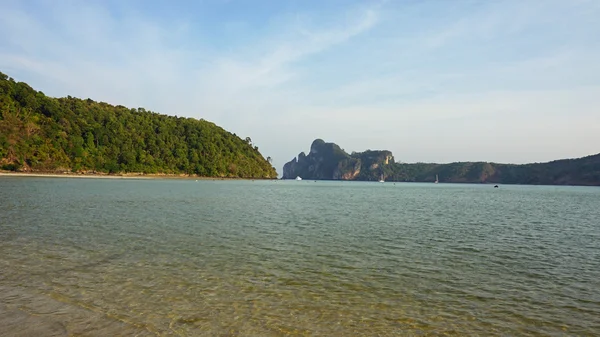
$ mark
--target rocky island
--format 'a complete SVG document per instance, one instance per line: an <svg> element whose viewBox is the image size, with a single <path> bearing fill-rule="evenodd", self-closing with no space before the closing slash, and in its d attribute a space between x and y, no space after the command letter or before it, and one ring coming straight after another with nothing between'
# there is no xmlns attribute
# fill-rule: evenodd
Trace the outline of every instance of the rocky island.
<svg viewBox="0 0 600 337"><path fill-rule="evenodd" d="M299 176L306 179L329 180L374 180L379 179L379 174L383 166L395 163L391 151L364 151L366 152L348 154L336 144L326 142L321 139L316 139L312 144L308 156L302 151L298 156L291 161L285 164L283 168L283 179L293 179Z"/></svg>
<svg viewBox="0 0 600 337"><path fill-rule="evenodd" d="M433 182L438 178L439 182L456 183L530 184L557 185L581 185L600 186L600 154L593 155L576 159L563 159L545 163L518 164L505 164L482 162L457 162L445 164L427 163L396 163L392 152L385 150L369 150L362 152L353 152L349 154L336 144L326 142L321 139L316 139L312 144L308 155L302 152L295 158L284 165L282 179L294 179L299 176L304 179L317 180L343 180L376 181L382 178L388 181L417 182Z"/></svg>

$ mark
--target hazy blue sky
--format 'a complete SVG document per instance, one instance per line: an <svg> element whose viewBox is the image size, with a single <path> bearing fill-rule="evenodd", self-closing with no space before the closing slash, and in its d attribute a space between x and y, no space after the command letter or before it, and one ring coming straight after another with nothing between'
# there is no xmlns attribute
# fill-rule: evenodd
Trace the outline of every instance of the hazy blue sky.
<svg viewBox="0 0 600 337"><path fill-rule="evenodd" d="M370 149L390 149L398 162L443 162L473 160L520 163L600 153L600 0L362 1L136 1L0 0L0 71L52 96L74 96L147 109L166 114L207 119L243 137L250 136L265 156L272 156L279 173L284 163L308 148L315 137L337 143L349 152Z"/></svg>

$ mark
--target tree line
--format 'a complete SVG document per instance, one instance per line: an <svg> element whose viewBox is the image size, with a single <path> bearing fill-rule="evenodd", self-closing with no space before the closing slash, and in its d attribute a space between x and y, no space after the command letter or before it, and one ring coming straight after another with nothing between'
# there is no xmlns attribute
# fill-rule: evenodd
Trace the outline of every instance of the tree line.
<svg viewBox="0 0 600 337"><path fill-rule="evenodd" d="M58 172L62 171L115 173L130 172L153 174L185 174L210 177L272 178L278 176L270 161L264 158L249 137L243 139L206 120L164 115L138 108L132 108L68 96L64 98L53 98L33 89L27 83L19 82L0 72L0 168L5 170Z"/></svg>

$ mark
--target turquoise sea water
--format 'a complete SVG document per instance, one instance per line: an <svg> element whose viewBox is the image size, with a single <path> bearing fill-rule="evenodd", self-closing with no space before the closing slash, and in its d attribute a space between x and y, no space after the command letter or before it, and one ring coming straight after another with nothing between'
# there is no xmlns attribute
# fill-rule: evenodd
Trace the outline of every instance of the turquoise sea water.
<svg viewBox="0 0 600 337"><path fill-rule="evenodd" d="M116 180L60 178L0 177L0 336L83 336L276 336L295 335L318 336L600 336L600 187L507 186L443 184L288 181Z"/></svg>

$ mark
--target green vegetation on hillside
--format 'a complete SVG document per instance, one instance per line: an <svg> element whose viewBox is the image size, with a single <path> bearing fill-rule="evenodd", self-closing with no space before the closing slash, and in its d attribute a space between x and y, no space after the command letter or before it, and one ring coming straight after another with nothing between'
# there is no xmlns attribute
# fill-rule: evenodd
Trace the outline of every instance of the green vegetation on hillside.
<svg viewBox="0 0 600 337"><path fill-rule="evenodd" d="M0 169L8 170L57 172L66 171L90 171L110 173L126 172L178 174L185 174L214 177L276 178L276 171L251 142L250 137L244 140L209 121L163 115L142 109L130 109L88 99L66 98L51 98L35 90L25 83L15 81L0 72Z"/></svg>
<svg viewBox="0 0 600 337"><path fill-rule="evenodd" d="M398 181L433 182L437 173L441 182L464 183L488 183L552 185L600 185L600 154L575 159L566 159L543 163L521 164L502 164L482 162L458 162L446 164L428 164L424 163L410 164L396 164L390 167L389 180Z"/></svg>

